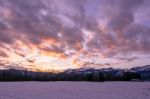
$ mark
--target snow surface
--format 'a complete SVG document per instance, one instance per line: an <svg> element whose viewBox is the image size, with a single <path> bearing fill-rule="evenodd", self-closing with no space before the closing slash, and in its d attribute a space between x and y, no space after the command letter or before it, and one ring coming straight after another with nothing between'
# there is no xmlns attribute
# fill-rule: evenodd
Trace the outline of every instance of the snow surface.
<svg viewBox="0 0 150 99"><path fill-rule="evenodd" d="M150 99L150 82L0 82L0 99Z"/></svg>

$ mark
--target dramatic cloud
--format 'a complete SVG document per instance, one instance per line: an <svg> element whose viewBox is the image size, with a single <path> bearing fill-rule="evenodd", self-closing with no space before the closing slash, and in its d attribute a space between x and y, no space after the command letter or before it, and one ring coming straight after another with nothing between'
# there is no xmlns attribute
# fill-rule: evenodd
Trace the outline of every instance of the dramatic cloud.
<svg viewBox="0 0 150 99"><path fill-rule="evenodd" d="M139 65L150 64L147 61L139 62L136 60L149 60L150 52L150 18L149 20L150 13L149 0L92 0L94 1L88 0L22 0L0 0L0 5L0 60L7 61L7 64L13 64L11 63L19 64L18 66L23 68L25 67L32 68L46 68L48 69L58 67L63 68L70 68L69 66L75 67L88 66L90 67L90 65L97 67L110 66L121 66L128 62L131 66L135 65ZM48 65L55 65L52 67Z"/></svg>
<svg viewBox="0 0 150 99"><path fill-rule="evenodd" d="M0 50L0 57L8 57L8 56L4 51Z"/></svg>

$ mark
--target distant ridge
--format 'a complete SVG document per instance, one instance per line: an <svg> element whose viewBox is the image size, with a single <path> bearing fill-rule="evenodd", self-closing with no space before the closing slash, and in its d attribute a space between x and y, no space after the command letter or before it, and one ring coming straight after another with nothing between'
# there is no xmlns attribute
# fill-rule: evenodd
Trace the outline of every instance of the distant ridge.
<svg viewBox="0 0 150 99"><path fill-rule="evenodd" d="M44 72L32 71L24 70L10 69L0 70L0 81L130 81L134 80L146 81L150 81L150 65L146 65L146 66L139 67L135 67L130 69L122 69L108 68L97 69L91 68L85 68L73 69L69 69L65 71L56 73L52 72Z"/></svg>

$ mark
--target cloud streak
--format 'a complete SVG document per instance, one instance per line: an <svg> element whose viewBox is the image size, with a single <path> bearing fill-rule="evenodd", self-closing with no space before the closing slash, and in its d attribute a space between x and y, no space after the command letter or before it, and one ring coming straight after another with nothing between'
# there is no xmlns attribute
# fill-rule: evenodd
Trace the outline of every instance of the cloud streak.
<svg viewBox="0 0 150 99"><path fill-rule="evenodd" d="M142 55L146 56L150 56L150 24L145 22L145 20L150 20L146 17L150 7L145 5L149 3L148 0L110 0L93 0L93 2L90 0L52 0L27 0L23 1L17 0L0 0L0 16L1 14L0 23L0 45L5 51L1 51L0 54L1 58L4 57L11 57L7 53L12 53L17 57L24 58L26 55L26 53L31 54L36 50L39 56L44 55L51 57L56 57L74 63L75 61L82 66L87 63L98 64L106 64L101 61L101 58L106 59L111 59L116 61L120 59L133 61L137 59L141 58ZM96 57L100 61L95 63L94 62ZM113 64L111 61L107 61L108 64Z"/></svg>

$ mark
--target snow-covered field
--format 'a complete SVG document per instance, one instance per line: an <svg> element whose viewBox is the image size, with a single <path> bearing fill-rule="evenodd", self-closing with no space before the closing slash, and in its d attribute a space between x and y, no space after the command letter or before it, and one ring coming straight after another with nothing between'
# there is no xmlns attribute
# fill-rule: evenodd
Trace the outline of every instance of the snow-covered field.
<svg viewBox="0 0 150 99"><path fill-rule="evenodd" d="M0 82L0 99L150 99L150 82Z"/></svg>

